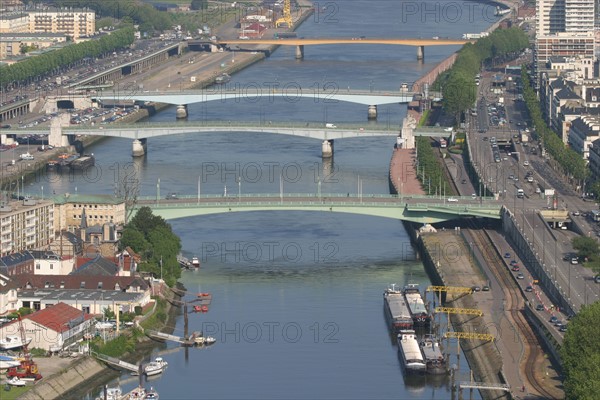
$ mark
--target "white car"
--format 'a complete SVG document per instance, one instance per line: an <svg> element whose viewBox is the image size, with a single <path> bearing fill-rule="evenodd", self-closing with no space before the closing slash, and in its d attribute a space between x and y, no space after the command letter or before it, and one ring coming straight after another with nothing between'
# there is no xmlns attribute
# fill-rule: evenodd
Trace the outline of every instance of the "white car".
<svg viewBox="0 0 600 400"><path fill-rule="evenodd" d="M446 200L449 202L458 202L458 199L453 197L450 197Z"/></svg>
<svg viewBox="0 0 600 400"><path fill-rule="evenodd" d="M529 162L528 161L524 161L523 165L525 166L529 166Z"/></svg>

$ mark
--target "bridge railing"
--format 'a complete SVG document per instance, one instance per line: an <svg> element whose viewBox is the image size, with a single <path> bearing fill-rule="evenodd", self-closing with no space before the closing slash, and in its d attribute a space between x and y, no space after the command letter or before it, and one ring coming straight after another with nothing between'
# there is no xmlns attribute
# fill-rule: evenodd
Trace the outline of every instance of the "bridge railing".
<svg viewBox="0 0 600 400"><path fill-rule="evenodd" d="M187 195L183 194L178 194L176 199L160 197L159 200L169 202L175 200L182 200L187 199L191 200L204 199L221 199L254 198L304 198L311 197L327 199L344 198L352 198L365 200L370 198L381 199L387 199L394 201L412 199L416 199L439 200L438 204L446 202L450 206L461 206L460 201L469 201L468 205L475 205L474 200L471 196L450 196L444 197L424 195L409 195L371 194L341 193L246 193L240 193L230 192L225 196L222 194L202 194L199 196L196 194ZM139 196L137 200L153 201L157 201L157 196ZM481 199L484 201L493 201L494 197L488 197ZM447 201L450 197L459 200L456 203ZM425 204L433 204L431 203L422 203Z"/></svg>

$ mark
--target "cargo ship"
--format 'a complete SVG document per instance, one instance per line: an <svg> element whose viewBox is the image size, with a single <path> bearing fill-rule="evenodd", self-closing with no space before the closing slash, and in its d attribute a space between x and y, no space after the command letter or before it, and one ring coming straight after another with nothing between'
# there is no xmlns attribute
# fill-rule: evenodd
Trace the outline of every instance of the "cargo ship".
<svg viewBox="0 0 600 400"><path fill-rule="evenodd" d="M393 283L389 288L384 291L384 307L386 316L392 332L396 334L405 329L413 329L413 320L407 305L401 291L396 289Z"/></svg>
<svg viewBox="0 0 600 400"><path fill-rule="evenodd" d="M439 341L431 334L424 335L419 344L426 364L426 370L428 374L438 375L447 373L446 365L446 361L440 347Z"/></svg>
<svg viewBox="0 0 600 400"><path fill-rule="evenodd" d="M428 312L421 295L418 284L409 284L404 287L403 293L406 303L407 304L415 327L429 327L431 322L431 316Z"/></svg>
<svg viewBox="0 0 600 400"><path fill-rule="evenodd" d="M95 158L93 154L89 154L91 155L84 155L75 159L71 161L68 165L71 170L84 170L90 167L95 165Z"/></svg>
<svg viewBox="0 0 600 400"><path fill-rule="evenodd" d="M398 351L405 371L408 374L424 374L426 371L426 365L417 340L414 330L402 330L397 336Z"/></svg>

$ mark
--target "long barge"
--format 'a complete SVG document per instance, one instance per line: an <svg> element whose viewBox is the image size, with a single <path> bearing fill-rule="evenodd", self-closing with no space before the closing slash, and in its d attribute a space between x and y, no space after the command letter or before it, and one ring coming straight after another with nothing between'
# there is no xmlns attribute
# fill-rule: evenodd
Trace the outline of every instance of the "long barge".
<svg viewBox="0 0 600 400"><path fill-rule="evenodd" d="M71 161L68 165L71 170L75 170L79 171L84 170L95 165L95 158L93 154L89 155L84 155L75 159Z"/></svg>
<svg viewBox="0 0 600 400"><path fill-rule="evenodd" d="M413 329L413 320L403 295L401 291L396 289L393 283L389 288L385 290L383 294L384 300L384 309L391 331L396 334L405 329Z"/></svg>
<svg viewBox="0 0 600 400"><path fill-rule="evenodd" d="M417 340L414 330L402 330L397 336L398 351L401 358L404 370L407 374L424 374L426 371L426 365Z"/></svg>
<svg viewBox="0 0 600 400"><path fill-rule="evenodd" d="M407 304L415 327L422 327L426 328L430 326L431 322L431 316L428 312L420 292L418 284L409 284L404 287L403 293L406 303Z"/></svg>

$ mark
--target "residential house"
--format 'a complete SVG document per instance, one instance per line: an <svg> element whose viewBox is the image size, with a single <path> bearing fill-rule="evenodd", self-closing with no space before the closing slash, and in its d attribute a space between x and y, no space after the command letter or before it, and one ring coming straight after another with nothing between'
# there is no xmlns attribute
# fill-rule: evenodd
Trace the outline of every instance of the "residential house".
<svg viewBox="0 0 600 400"><path fill-rule="evenodd" d="M10 278L16 275L27 273L34 273L34 259L33 255L29 252L25 251L20 253L15 253L1 257L0 258L0 273Z"/></svg>
<svg viewBox="0 0 600 400"><path fill-rule="evenodd" d="M8 277L4 275L0 274L0 316L5 315L16 310L17 310L17 285Z"/></svg>
<svg viewBox="0 0 600 400"><path fill-rule="evenodd" d="M33 255L35 267L34 273L40 275L65 275L70 273L73 271L75 258L71 257L61 257L57 254L51 251L41 251L33 250L28 252Z"/></svg>
<svg viewBox="0 0 600 400"><path fill-rule="evenodd" d="M93 317L89 314L83 312L62 302L58 302L52 306L22 317L22 324L27 338L33 338L28 348L37 348L49 351L58 351L82 338L85 332L89 332L94 322ZM4 337L8 335L20 335L20 324L18 320L0 327L0 337Z"/></svg>

